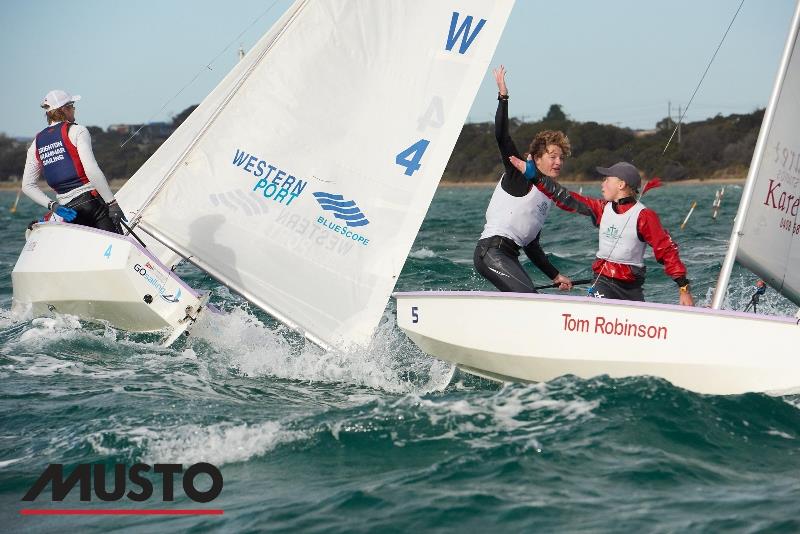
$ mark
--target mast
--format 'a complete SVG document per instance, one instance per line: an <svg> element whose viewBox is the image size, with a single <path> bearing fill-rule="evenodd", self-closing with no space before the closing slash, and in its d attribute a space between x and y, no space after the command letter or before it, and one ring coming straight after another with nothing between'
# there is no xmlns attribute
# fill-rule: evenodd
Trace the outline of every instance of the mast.
<svg viewBox="0 0 800 534"><path fill-rule="evenodd" d="M272 41L261 51L255 60L242 74L225 97L201 127L195 136L188 144L144 202L138 209L135 216L131 222L129 227L134 228L139 225L145 210L157 197L181 164L204 136L211 125L250 76L256 69L260 63L296 18L306 4L308 0L298 0L290 7L293 11ZM243 49L240 49L240 62L243 58Z"/></svg>
<svg viewBox="0 0 800 534"><path fill-rule="evenodd" d="M796 5L789 32L774 85L761 127L737 213L735 219L728 248L714 292L711 307L713 309L720 309L725 295L743 231L748 209L756 183L756 179L759 171L766 147L768 135L771 129L778 101L797 37L800 20L800 0Z"/></svg>

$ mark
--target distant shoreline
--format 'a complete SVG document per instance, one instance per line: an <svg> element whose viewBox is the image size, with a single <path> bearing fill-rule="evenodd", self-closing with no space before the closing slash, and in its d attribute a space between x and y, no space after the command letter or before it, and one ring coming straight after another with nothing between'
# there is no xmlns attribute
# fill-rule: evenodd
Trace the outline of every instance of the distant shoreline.
<svg viewBox="0 0 800 534"><path fill-rule="evenodd" d="M741 185L745 183L745 178L716 178L695 178L668 182L664 182L664 186L681 185L715 184L720 185ZM497 182L483 181L459 182L447 182L441 181L438 187L452 187L456 188L465 187L465 188L495 186ZM558 181L562 184L572 186L599 186L601 180L568 180Z"/></svg>
<svg viewBox="0 0 800 534"><path fill-rule="evenodd" d="M664 186L679 185L716 184L718 185L744 184L745 178L716 178L697 178L668 182L664 182ZM438 186L445 188L467 188L490 187L495 186L497 182L493 181L446 182L442 181ZM572 186L586 186L599 185L600 180L581 181L565 180L559 183ZM17 191L20 187L22 182L0 182L0 191ZM113 191L117 191L125 184L127 180L116 179L111 181L110 184Z"/></svg>

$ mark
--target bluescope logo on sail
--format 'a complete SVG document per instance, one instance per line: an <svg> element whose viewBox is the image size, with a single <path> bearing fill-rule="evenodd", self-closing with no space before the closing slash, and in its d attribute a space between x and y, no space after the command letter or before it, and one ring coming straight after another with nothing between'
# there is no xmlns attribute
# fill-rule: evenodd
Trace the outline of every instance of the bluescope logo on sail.
<svg viewBox="0 0 800 534"><path fill-rule="evenodd" d="M338 223L323 216L318 217L317 223L345 239L350 239L366 247L369 243L369 239L361 233L360 227L368 225L369 221L357 205L355 201L346 199L341 195L324 192L313 192L314 196L323 210L330 212L335 219L339 219L343 223Z"/></svg>
<svg viewBox="0 0 800 534"><path fill-rule="evenodd" d="M236 149L232 164L260 179L255 182L252 192L260 194L265 198L288 206L298 197L302 194L307 185L306 181L297 178L288 172L270 163L256 155L248 153L242 150Z"/></svg>

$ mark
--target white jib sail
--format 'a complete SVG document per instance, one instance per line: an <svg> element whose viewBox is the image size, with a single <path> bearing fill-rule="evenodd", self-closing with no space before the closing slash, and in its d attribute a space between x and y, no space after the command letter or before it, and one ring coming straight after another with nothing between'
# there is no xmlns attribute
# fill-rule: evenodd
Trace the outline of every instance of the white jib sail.
<svg viewBox="0 0 800 534"><path fill-rule="evenodd" d="M798 39L798 24L800 20L800 2L796 8L778 75L762 126L736 222L732 243L735 248L737 239L736 260L762 278L771 286L800 306L800 210L800 43Z"/></svg>
<svg viewBox="0 0 800 534"><path fill-rule="evenodd" d="M428 1L424 0L317 0L297 2L127 184L132 193L119 201L141 219L141 227L262 308L325 347L367 343L381 315L423 219L513 5L513 0ZM146 198L156 188L155 198Z"/></svg>

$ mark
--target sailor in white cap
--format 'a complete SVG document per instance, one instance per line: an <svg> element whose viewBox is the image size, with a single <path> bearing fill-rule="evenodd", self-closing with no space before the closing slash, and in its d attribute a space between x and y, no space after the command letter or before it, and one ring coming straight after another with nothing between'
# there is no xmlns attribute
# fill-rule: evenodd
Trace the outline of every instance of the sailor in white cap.
<svg viewBox="0 0 800 534"><path fill-rule="evenodd" d="M121 233L121 221L125 219L122 211L117 203L106 179L99 167L92 152L91 137L87 128L75 123L75 103L82 98L78 95L72 95L62 90L52 90L44 97L41 107L45 110L48 126L37 134L28 151L22 182L22 191L35 202L59 216L65 221L92 227L111 232ZM56 194L56 201L52 199L41 190L38 181L42 176Z"/></svg>

